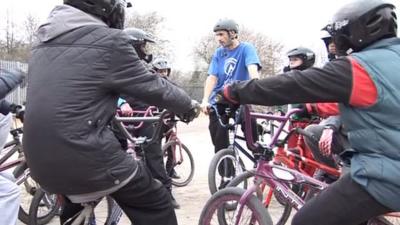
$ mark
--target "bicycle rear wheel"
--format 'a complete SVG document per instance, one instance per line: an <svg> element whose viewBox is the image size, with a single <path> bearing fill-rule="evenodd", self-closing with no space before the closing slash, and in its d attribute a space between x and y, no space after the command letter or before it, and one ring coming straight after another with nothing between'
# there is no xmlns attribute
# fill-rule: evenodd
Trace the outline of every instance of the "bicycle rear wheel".
<svg viewBox="0 0 400 225"><path fill-rule="evenodd" d="M238 203L241 197L246 191L240 188L230 187L224 189L217 192L209 199L204 207L200 216L199 225L231 225L235 224L236 217L235 216L235 211L225 210L226 203L232 204L232 202ZM259 200L252 194L244 204L244 207L238 224L243 225L272 225L271 219L268 213ZM226 216L218 216L222 214Z"/></svg>
<svg viewBox="0 0 400 225"><path fill-rule="evenodd" d="M185 144L180 144L176 141L170 141L163 145L162 149L164 157L164 163L166 167L167 174L171 177L173 185L179 187L185 186L190 183L193 178L195 169L194 160L192 154Z"/></svg>
<svg viewBox="0 0 400 225"><path fill-rule="evenodd" d="M267 185L265 185L263 193L264 195L262 200L264 206L269 210L272 221L274 225L284 225L289 220L292 209L291 205L287 203L287 200L280 194L272 189ZM250 170L251 171L246 171L236 177L229 183L227 187L243 186L242 182L251 183L254 176L254 171ZM236 205L228 204L226 207L226 209L232 210L236 208Z"/></svg>
<svg viewBox="0 0 400 225"><path fill-rule="evenodd" d="M59 213L62 203L60 196L53 194L46 193L42 188L38 188L35 193L32 199L29 209L28 220L27 224L32 225L40 225L47 224L53 217Z"/></svg>
<svg viewBox="0 0 400 225"><path fill-rule="evenodd" d="M215 154L210 164L208 174L208 181L210 193L213 194L219 190L223 188L235 177L245 171L245 167L243 162L240 157L238 162L237 162L234 150L230 148L222 149ZM247 187L247 182L242 185L245 190Z"/></svg>

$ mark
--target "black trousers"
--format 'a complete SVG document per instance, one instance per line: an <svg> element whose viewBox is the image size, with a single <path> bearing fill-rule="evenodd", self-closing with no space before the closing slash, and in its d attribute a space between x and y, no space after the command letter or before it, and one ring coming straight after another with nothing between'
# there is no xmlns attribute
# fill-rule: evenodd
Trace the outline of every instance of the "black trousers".
<svg viewBox="0 0 400 225"><path fill-rule="evenodd" d="M212 142L214 146L214 150L216 154L219 150L227 148L229 145L229 136L228 129L222 126L221 125L218 119L216 112L212 110L209 114L209 130ZM221 115L221 119L223 123L227 123L228 119L226 115Z"/></svg>
<svg viewBox="0 0 400 225"><path fill-rule="evenodd" d="M328 156L323 155L320 150L318 143L313 140L311 140L307 137L304 137L305 142L312 152L315 159L317 161L331 167L337 168L337 166L334 159L333 158L332 154ZM335 154L339 154L343 151L348 148L350 148L350 146L347 139L344 135L339 132L334 132L333 137L331 149L331 152ZM313 134L314 134L318 141L321 137L322 133L324 129L324 126L320 125L308 125L305 130Z"/></svg>
<svg viewBox="0 0 400 225"><path fill-rule="evenodd" d="M161 136L156 142L150 145L146 145L143 151L146 165L149 169L153 177L153 178L157 179L164 185L166 189L170 191L172 187L170 175L167 175L165 164L164 166L162 147L161 142ZM153 134L155 127L150 123L144 123L142 127L138 130L137 135L140 136L145 136L151 138Z"/></svg>
<svg viewBox="0 0 400 225"><path fill-rule="evenodd" d="M352 180L350 174L346 174L318 195L314 197L303 206L295 215L292 221L292 225L354 225L365 224L369 219L391 211L386 207L377 202L364 188Z"/></svg>
<svg viewBox="0 0 400 225"><path fill-rule="evenodd" d="M134 225L147 225L151 224L164 225L177 225L177 221L174 209L171 203L170 195L163 185L157 180L153 179L150 172L143 163L139 163L137 174L135 176L129 183L110 195L112 196ZM81 210L83 207L78 204L73 204L69 202L66 202L62 215L60 217L61 224Z"/></svg>

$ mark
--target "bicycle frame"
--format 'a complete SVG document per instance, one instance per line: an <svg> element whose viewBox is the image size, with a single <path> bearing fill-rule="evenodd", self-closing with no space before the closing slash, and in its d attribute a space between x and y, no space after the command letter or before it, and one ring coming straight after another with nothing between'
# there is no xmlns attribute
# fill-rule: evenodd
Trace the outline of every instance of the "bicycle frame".
<svg viewBox="0 0 400 225"><path fill-rule="evenodd" d="M312 176L316 168L323 170L329 174L336 176L340 176L340 172L338 169L327 166L314 160L310 150L306 150L307 146L305 146L303 134L307 134L302 128L306 122L301 125L296 125L290 131L283 142L286 143L291 136L295 133L300 134L297 138L297 144L293 147L299 151L299 153L295 153L287 150L282 146L278 146L274 159L274 163L281 163L289 167L289 168L298 170L303 173ZM250 112L249 108L245 105L245 121L246 131L250 130L252 125L247 122L252 118L258 118L277 121L280 123L277 130L274 134L268 146L271 149L277 145L279 136L284 130L284 128L290 119L291 115L292 115L302 110L300 109L294 109L282 116L276 115ZM246 132L245 136L250 138L246 138L247 145L253 148L257 148L254 144L255 142L252 136L252 132ZM311 134L307 135L315 139Z"/></svg>
<svg viewBox="0 0 400 225"><path fill-rule="evenodd" d="M11 168L21 164L21 163L25 162L25 157L19 157L18 159L7 162L6 161L12 157L16 152L21 153L22 153L22 149L19 147L21 146L20 135L22 132L22 128L18 128L10 131L13 137L13 140L5 144L4 149L2 150L6 149L6 154L0 158L0 172ZM8 150L10 147L12 149Z"/></svg>
<svg viewBox="0 0 400 225"><path fill-rule="evenodd" d="M298 210L305 205L305 201L288 186L288 183L301 184L305 184L310 187L319 192L328 187L329 185L314 178L305 173L305 174L300 171L270 163L273 159L273 153L272 149L276 145L279 135L282 131L291 114L298 112L296 109L289 112L284 116L276 116L250 112L248 107L245 105L245 109L246 139L247 145L252 149L256 151L262 151L259 158L256 169L254 172L255 177L253 185L249 187L241 197L237 208L235 212L236 225L239 223L244 207L250 196L255 192L258 197L262 196L263 189L267 184L270 188L265 200L264 205L268 206L275 191L282 195L292 207ZM263 145L254 141L253 140L252 133L250 132L251 126L248 122L252 117L276 120L281 122L277 132L273 135L272 139L268 145ZM312 160L307 159L297 154L288 152L297 159L326 170L327 172L332 168L322 165ZM387 216L400 217L399 211L392 213L386 214Z"/></svg>

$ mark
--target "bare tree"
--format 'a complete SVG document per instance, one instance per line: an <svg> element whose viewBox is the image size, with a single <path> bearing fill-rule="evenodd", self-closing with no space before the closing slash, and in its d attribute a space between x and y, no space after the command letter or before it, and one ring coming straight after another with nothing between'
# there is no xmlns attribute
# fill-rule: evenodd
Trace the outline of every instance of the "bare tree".
<svg viewBox="0 0 400 225"><path fill-rule="evenodd" d="M253 31L244 27L240 31L239 36L240 40L252 43L257 50L262 66L261 77L277 74L282 65L282 60L280 56L283 48L282 44L274 41L267 36L261 33ZM211 33L201 38L198 44L193 51L196 62L196 66L201 70L205 70L211 61L213 53L218 46L218 43L214 39L214 35L215 34Z"/></svg>
<svg viewBox="0 0 400 225"><path fill-rule="evenodd" d="M24 23L22 27L17 26L13 19L10 16L7 12L6 21L6 25L4 29L4 36L0 38L0 59L7 60L26 62L29 60L30 50L35 40L35 36L36 30L38 26L38 19L30 15L27 16ZM18 30L24 30L24 32L18 32Z"/></svg>
<svg viewBox="0 0 400 225"><path fill-rule="evenodd" d="M156 12L152 12L144 14L139 14L137 11L127 16L126 27L133 27L141 29L153 35L156 40L156 44L150 45L148 46L149 52L156 56L161 55L169 58L173 58L172 52L172 48L169 41L161 38L161 34L164 28L163 25L165 18L161 16Z"/></svg>
<svg viewBox="0 0 400 225"><path fill-rule="evenodd" d="M25 37L27 45L31 48L36 40L37 36L37 30L39 26L39 20L35 17L30 14L28 14L24 22L25 33Z"/></svg>

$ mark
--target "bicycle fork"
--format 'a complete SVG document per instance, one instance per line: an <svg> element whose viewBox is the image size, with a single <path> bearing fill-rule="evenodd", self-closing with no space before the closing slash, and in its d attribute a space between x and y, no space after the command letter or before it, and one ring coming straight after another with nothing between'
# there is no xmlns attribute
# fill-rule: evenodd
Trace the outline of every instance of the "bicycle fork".
<svg viewBox="0 0 400 225"><path fill-rule="evenodd" d="M238 225L241 219L241 217L244 207L246 203L253 193L256 193L258 198L260 198L261 195L262 197L262 191L259 185L260 185L260 181L255 181L255 185L253 185L248 189L246 191L241 197L239 200L237 208L236 207L234 215L235 221L234 225ZM252 216L250 222L250 224L254 224L256 219L252 214Z"/></svg>

